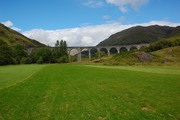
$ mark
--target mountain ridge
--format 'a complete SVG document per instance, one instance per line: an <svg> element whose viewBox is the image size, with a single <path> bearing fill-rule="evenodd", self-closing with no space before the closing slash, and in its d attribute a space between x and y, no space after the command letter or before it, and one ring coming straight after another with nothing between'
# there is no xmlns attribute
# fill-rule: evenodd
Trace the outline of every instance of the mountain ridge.
<svg viewBox="0 0 180 120"><path fill-rule="evenodd" d="M180 36L180 26L175 27L163 26L155 25L151 25L153 26L142 27L144 26L137 26L121 31L116 33L112 35L108 38L100 42L97 46L107 46L120 45L124 45L141 44L154 42L161 39L177 36Z"/></svg>

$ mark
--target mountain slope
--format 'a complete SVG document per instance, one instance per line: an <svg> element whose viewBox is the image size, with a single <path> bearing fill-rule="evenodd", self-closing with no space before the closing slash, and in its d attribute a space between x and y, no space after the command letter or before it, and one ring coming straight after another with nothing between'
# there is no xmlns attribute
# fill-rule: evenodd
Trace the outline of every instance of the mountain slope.
<svg viewBox="0 0 180 120"><path fill-rule="evenodd" d="M17 44L21 45L25 47L38 47L45 46L45 45L35 40L30 39L23 35L7 27L0 23L0 40L5 42L10 46L16 46Z"/></svg>
<svg viewBox="0 0 180 120"><path fill-rule="evenodd" d="M163 26L153 25L155 26L151 26L145 27L139 26L133 27L117 33L112 35L107 39L99 43L97 46L105 46L122 45L135 44L148 43L156 41L160 39L167 38L175 36L180 36L180 26L179 26L175 28L173 27Z"/></svg>

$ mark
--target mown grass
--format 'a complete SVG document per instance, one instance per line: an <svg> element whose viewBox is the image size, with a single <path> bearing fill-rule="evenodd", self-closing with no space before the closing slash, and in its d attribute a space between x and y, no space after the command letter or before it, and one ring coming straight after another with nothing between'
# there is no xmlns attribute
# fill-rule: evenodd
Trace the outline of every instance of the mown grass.
<svg viewBox="0 0 180 120"><path fill-rule="evenodd" d="M5 88L3 87L8 87L12 85L16 84L25 80L32 75L47 65L15 65L17 66L13 65L15 66L1 66L0 69L0 89Z"/></svg>
<svg viewBox="0 0 180 120"><path fill-rule="evenodd" d="M164 74L168 75L169 74L175 75L179 75L180 71L180 67L178 66L112 66L96 65L86 65L84 66L93 67L103 68L112 69L120 69L124 70L137 71L144 72L153 73Z"/></svg>
<svg viewBox="0 0 180 120"><path fill-rule="evenodd" d="M8 119L19 120L55 120L99 120L141 120L175 120L180 118L179 114L180 110L179 100L180 82L179 68L166 67L158 68L166 72L153 72L154 67L148 68L148 70L144 67L139 68L135 66L127 69L123 68L105 68L100 66L94 67L95 66L73 65L48 65L26 80L10 87L6 88L0 90L0 119L10 120ZM175 74L168 74L173 69Z"/></svg>

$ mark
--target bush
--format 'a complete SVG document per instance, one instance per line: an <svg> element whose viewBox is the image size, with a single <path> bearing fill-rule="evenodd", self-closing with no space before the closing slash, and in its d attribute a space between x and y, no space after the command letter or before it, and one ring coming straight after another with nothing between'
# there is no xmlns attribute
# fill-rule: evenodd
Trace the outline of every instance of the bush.
<svg viewBox="0 0 180 120"><path fill-rule="evenodd" d="M57 62L60 63L68 63L69 61L68 57L65 55L63 57L57 58Z"/></svg>
<svg viewBox="0 0 180 120"><path fill-rule="evenodd" d="M39 58L36 62L36 63L40 64L44 63L42 56L40 57Z"/></svg>
<svg viewBox="0 0 180 120"><path fill-rule="evenodd" d="M17 64L15 63L17 63L15 58L14 57L14 53L13 48L10 47L6 44L2 44L4 45L0 45L0 65Z"/></svg>
<svg viewBox="0 0 180 120"><path fill-rule="evenodd" d="M149 49L149 51L152 51L150 52L154 51L166 48L170 47L179 46L180 44L180 38L176 39L178 38L174 39L175 38L168 38L170 39L165 39L159 40L150 44Z"/></svg>
<svg viewBox="0 0 180 120"><path fill-rule="evenodd" d="M31 58L22 58L21 60L21 64L31 64L32 62L31 63Z"/></svg>

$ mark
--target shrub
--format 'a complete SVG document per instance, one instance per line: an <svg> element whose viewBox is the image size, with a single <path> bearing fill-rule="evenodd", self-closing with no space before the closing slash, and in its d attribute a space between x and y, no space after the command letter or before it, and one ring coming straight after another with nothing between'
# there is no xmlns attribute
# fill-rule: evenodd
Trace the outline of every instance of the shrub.
<svg viewBox="0 0 180 120"><path fill-rule="evenodd" d="M0 65L17 64L15 63L17 63L15 58L14 57L14 53L13 49L6 44L2 44L4 45L0 45Z"/></svg>
<svg viewBox="0 0 180 120"><path fill-rule="evenodd" d="M44 62L42 56L40 57L39 58L36 62L36 63L41 64Z"/></svg>
<svg viewBox="0 0 180 120"><path fill-rule="evenodd" d="M22 58L21 60L21 64L31 64L32 62L31 63L31 58L27 57L29 58Z"/></svg>
<svg viewBox="0 0 180 120"><path fill-rule="evenodd" d="M68 63L69 61L68 57L65 55L59 58L57 58L57 62L60 63Z"/></svg>
<svg viewBox="0 0 180 120"><path fill-rule="evenodd" d="M152 51L150 52L154 51L166 48L170 47L179 46L180 44L180 38L175 38L177 39L173 38L168 38L170 39L165 39L159 40L150 44L149 49L149 51Z"/></svg>

